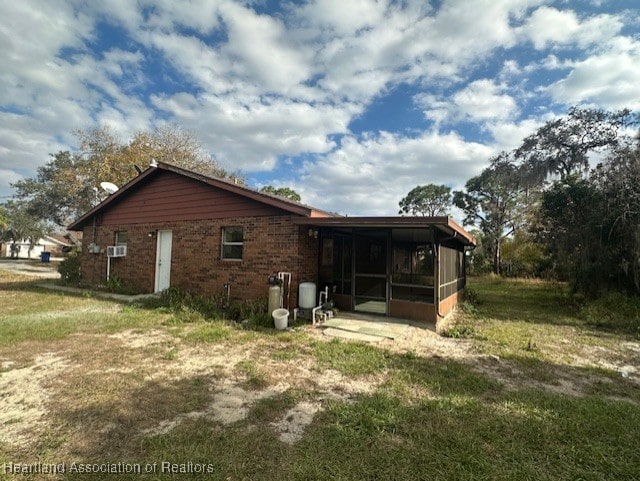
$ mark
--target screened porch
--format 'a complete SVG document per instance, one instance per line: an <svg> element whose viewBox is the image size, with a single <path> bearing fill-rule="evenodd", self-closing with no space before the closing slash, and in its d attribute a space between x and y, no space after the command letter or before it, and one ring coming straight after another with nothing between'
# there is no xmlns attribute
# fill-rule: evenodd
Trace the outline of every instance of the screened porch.
<svg viewBox="0 0 640 481"><path fill-rule="evenodd" d="M338 308L344 310L433 322L446 314L439 309L441 301L449 300L447 306L452 303L452 296L463 290L466 280L464 250L472 238L457 226L466 237L454 229L447 230L447 226L428 223L424 219L404 218L393 218L394 222L387 221L373 226L374 218L346 218L342 219L323 219L315 224L319 240L318 281L320 289L329 287ZM444 218L435 218L442 222Z"/></svg>

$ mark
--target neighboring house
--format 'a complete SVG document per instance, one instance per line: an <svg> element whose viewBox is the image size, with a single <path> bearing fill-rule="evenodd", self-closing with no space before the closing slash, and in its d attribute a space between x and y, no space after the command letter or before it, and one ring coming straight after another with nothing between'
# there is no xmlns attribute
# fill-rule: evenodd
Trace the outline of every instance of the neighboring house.
<svg viewBox="0 0 640 481"><path fill-rule="evenodd" d="M29 241L25 239L18 242L6 241L1 244L0 256L5 257L9 257L25 259L40 259L42 252L48 252L54 257L60 257L67 253L74 245L73 236L51 235L46 235L41 238L32 247Z"/></svg>
<svg viewBox="0 0 640 481"><path fill-rule="evenodd" d="M157 167L150 167L71 225L70 230L83 231L82 278L87 285L104 284L108 276L116 276L128 287L141 292L159 292L171 286L201 294L220 294L227 285L233 299L253 299L268 295L267 277L278 272L292 273L291 307L297 306L298 285L306 281L316 282L320 289L330 284L338 308L433 322L450 312L459 299L465 284L465 247L475 245L473 238L448 217L341 217L279 197L259 192L229 180L208 177L164 163L158 163Z"/></svg>

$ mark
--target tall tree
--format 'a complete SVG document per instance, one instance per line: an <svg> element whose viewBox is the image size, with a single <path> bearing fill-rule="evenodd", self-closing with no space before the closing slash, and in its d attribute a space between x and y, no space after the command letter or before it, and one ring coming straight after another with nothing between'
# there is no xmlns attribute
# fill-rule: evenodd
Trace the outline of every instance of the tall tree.
<svg viewBox="0 0 640 481"><path fill-rule="evenodd" d="M39 218L34 216L28 211L27 207L24 203L13 201L8 201L4 206L4 210L8 221L3 232L3 240L10 241L15 246L24 241L29 242L29 253L40 239L50 231L46 224Z"/></svg>
<svg viewBox="0 0 640 481"><path fill-rule="evenodd" d="M603 204L601 223L606 226L606 231L602 233L605 244L612 260L610 276L621 281L636 294L640 294L640 140L635 146L619 149L608 160L597 167L592 174L593 183L600 193Z"/></svg>
<svg viewBox="0 0 640 481"><path fill-rule="evenodd" d="M123 142L107 127L77 131L79 149L75 152L62 151L51 155L49 162L39 168L36 177L19 181L13 184L16 198L27 203L29 212L35 216L63 226L87 211L106 195L99 187L101 182L108 181L121 186L136 176L136 165L145 168L154 159L172 164L207 175L224 177L228 174L202 148L193 134L175 127L157 129L151 132L139 132L128 142Z"/></svg>
<svg viewBox="0 0 640 481"><path fill-rule="evenodd" d="M474 225L480 228L490 249L493 259L493 272L499 274L501 270L501 246L504 239L514 233L516 229L522 222L526 191L521 185L519 172L510 154L504 152L491 160L490 166L485 169L481 174L468 180L465 186L465 191L454 191L454 204L463 211L466 216L464 220L464 225Z"/></svg>
<svg viewBox="0 0 640 481"><path fill-rule="evenodd" d="M522 166L523 178L533 185L541 185L549 175L557 175L562 180L573 174L587 172L589 167L589 154L606 148L614 148L620 144L620 132L623 127L632 123L630 111L626 109L613 112L596 109L572 107L565 116L548 122L531 135L525 138L522 144L515 151L515 156Z"/></svg>
<svg viewBox="0 0 640 481"><path fill-rule="evenodd" d="M24 205L33 216L55 223L61 226L85 212L97 203L97 186L99 182L95 182L89 174L89 167L87 159L66 151L62 151L55 154L50 155L50 160L43 166L39 167L35 177L19 181L12 185L16 190L15 198ZM96 177L101 180L108 180L104 178Z"/></svg>
<svg viewBox="0 0 640 481"><path fill-rule="evenodd" d="M217 163L204 149L193 133L176 127L164 126L149 132L138 132L125 147L121 156L126 159L128 164L148 162L153 159L171 164L209 176L227 178L230 174Z"/></svg>
<svg viewBox="0 0 640 481"><path fill-rule="evenodd" d="M539 277L543 275L545 270L549 268L549 260L542 243L536 241L535 237L525 229L521 228L516 230L513 236L504 240L501 250L503 269L503 274L515 277Z"/></svg>
<svg viewBox="0 0 640 481"><path fill-rule="evenodd" d="M452 203L451 189L445 185L425 184L427 185L419 185L412 189L399 203L399 214L406 214L426 216L440 216L447 215Z"/></svg>
<svg viewBox="0 0 640 481"><path fill-rule="evenodd" d="M543 192L540 211L541 217L540 221L541 227L538 232L538 238L543 242L551 256L555 275L560 279L570 281L575 289L582 290L591 294L599 291L602 279L602 268L606 252L602 243L602 234L606 228L603 223L602 200L600 193L594 187L590 179L575 174L554 182Z"/></svg>
<svg viewBox="0 0 640 481"><path fill-rule="evenodd" d="M260 189L261 192L270 194L286 198L295 202L300 202L301 198L299 194L294 190L288 187L275 188L274 186L268 185Z"/></svg>
<svg viewBox="0 0 640 481"><path fill-rule="evenodd" d="M6 209L1 205L0 206L0 238L4 232L7 228L9 223L8 213Z"/></svg>

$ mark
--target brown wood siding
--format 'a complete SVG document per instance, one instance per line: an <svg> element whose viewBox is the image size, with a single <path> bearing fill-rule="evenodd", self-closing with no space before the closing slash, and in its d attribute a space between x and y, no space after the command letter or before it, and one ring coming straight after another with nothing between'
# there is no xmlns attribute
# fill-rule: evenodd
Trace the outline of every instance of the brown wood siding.
<svg viewBox="0 0 640 481"><path fill-rule="evenodd" d="M437 315L436 314L435 305L419 302L394 299L389 301L389 316L425 322L435 323Z"/></svg>
<svg viewBox="0 0 640 481"><path fill-rule="evenodd" d="M336 306L339 310L348 311L352 311L352 296L343 294L334 294L333 296Z"/></svg>
<svg viewBox="0 0 640 481"><path fill-rule="evenodd" d="M455 308L458 303L463 301L464 297L464 292L461 290L444 299L441 299L439 309L441 316L446 316Z"/></svg>
<svg viewBox="0 0 640 481"><path fill-rule="evenodd" d="M288 213L281 210L211 186L197 180L166 171L161 171L143 186L120 199L103 213L100 224L105 225L132 224L192 220L215 219L283 215Z"/></svg>

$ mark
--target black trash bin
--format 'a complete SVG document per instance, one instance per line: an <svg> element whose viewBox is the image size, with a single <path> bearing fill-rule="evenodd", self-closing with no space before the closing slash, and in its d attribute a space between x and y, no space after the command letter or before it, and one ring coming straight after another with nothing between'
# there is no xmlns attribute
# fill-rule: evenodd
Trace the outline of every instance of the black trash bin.
<svg viewBox="0 0 640 481"><path fill-rule="evenodd" d="M50 256L51 254L52 253L43 251L42 253L41 251L41 261L42 263L46 263L50 262Z"/></svg>

